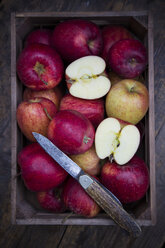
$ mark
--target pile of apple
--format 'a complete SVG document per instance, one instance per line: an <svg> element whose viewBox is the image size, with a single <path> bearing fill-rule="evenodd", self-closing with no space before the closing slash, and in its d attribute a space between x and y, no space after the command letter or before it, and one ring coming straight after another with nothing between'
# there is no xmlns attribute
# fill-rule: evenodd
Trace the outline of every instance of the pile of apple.
<svg viewBox="0 0 165 248"><path fill-rule="evenodd" d="M149 103L148 91L142 80L142 75L147 65L147 52L142 42L137 39L125 27L108 25L102 29L92 22L83 19L65 21L58 24L53 30L41 29L34 30L26 37L23 49L19 56L17 63L17 73L20 80L24 85L23 101L19 105L17 109L17 119L18 125L24 135L31 143L25 146L18 154L18 161L22 178L27 189L36 192L36 198L42 207L48 211L61 212L69 210L87 217L96 216L100 210L99 206L92 200L78 183L40 147L33 137L32 132L37 132L47 137L59 148L81 167L84 171L98 179L105 186L124 204L134 202L144 197L149 186L149 174L147 166L143 160L136 155L144 133L144 126L141 121L147 112Z"/></svg>

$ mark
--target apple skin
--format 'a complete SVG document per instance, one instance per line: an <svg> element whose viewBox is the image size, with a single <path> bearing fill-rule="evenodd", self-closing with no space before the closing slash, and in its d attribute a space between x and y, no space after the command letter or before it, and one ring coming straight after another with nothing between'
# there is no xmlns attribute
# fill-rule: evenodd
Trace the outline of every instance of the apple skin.
<svg viewBox="0 0 165 248"><path fill-rule="evenodd" d="M89 119L95 128L97 127L104 118L104 103L103 99L89 100L82 99L75 97L70 94L66 94L62 99L60 103L60 110L65 110L69 109L71 110L75 110L81 113Z"/></svg>
<svg viewBox="0 0 165 248"><path fill-rule="evenodd" d="M96 153L94 145L89 149L89 150L82 154L76 155L70 155L70 158L84 170L87 174L92 175L98 175L100 172L101 168L100 164L100 160Z"/></svg>
<svg viewBox="0 0 165 248"><path fill-rule="evenodd" d="M148 109L149 103L149 94L147 89L145 85L140 82L136 81L132 79L125 79L116 84L112 86L109 92L106 97L105 105L107 116L117 118L135 125L136 124L144 117Z"/></svg>
<svg viewBox="0 0 165 248"><path fill-rule="evenodd" d="M125 39L133 39L133 37L131 33L125 28L121 26L113 25L108 25L102 29L103 47L102 53L101 56L107 63L108 59L108 55L109 51L113 44L115 44L117 41Z"/></svg>
<svg viewBox="0 0 165 248"><path fill-rule="evenodd" d="M139 200L144 196L148 189L149 185L149 172L147 167L144 161L140 158L136 156L134 156L128 163L122 166L121 166L114 162L113 163L107 162L106 162L102 168L101 175L101 180L102 184L106 187L123 203L130 203Z"/></svg>
<svg viewBox="0 0 165 248"><path fill-rule="evenodd" d="M62 57L65 61L71 62L79 58L89 55L99 55L101 51L102 47L102 39L101 32L98 26L90 21L77 19L79 20L71 20L65 21L61 23L56 26L53 32L52 40L52 44Z"/></svg>
<svg viewBox="0 0 165 248"><path fill-rule="evenodd" d="M33 142L36 141L33 135L32 136L32 132L37 132L45 136L47 135L47 129L49 124L51 120L55 115L57 111L56 105L51 101L48 99L41 97L36 97L38 98L33 98L26 101L21 102L18 107L17 109L16 116L18 125L22 132L26 137L29 140Z"/></svg>
<svg viewBox="0 0 165 248"><path fill-rule="evenodd" d="M49 211L57 213L61 213L65 211L66 209L66 207L63 201L61 195L62 197L62 189L59 187L45 191L37 192L37 199L42 208L43 208Z"/></svg>
<svg viewBox="0 0 165 248"><path fill-rule="evenodd" d="M110 79L111 85L112 86L117 83L125 79L123 78L118 75L113 71L110 71L108 74L108 78ZM140 74L138 77L134 78L133 79L140 82L145 83L143 76Z"/></svg>
<svg viewBox="0 0 165 248"><path fill-rule="evenodd" d="M147 63L148 58L147 55L147 51L143 44L140 41L132 39L124 39L126 40L121 40L117 42L110 48L108 56L108 64L110 68L120 76L124 78L134 78L138 76L145 70Z"/></svg>
<svg viewBox="0 0 165 248"><path fill-rule="evenodd" d="M46 29L37 29L29 33L25 41L25 46L27 46L34 43L38 43L47 45L51 46L52 32L52 30Z"/></svg>
<svg viewBox="0 0 165 248"><path fill-rule="evenodd" d="M67 176L67 172L56 162L44 151L38 143L33 143L31 144L26 146L19 152L18 157L18 163L20 167L21 171L21 175L26 187L30 190L33 191L45 191L53 188L56 187L62 183L63 183Z"/></svg>
<svg viewBox="0 0 165 248"><path fill-rule="evenodd" d="M41 97L42 97L46 98L50 100L56 105L57 109L59 109L60 102L63 96L63 93L61 89L57 86L55 88L47 90L43 90L37 91L31 90L31 89L26 87L23 94L23 100L26 101L32 98Z"/></svg>
<svg viewBox="0 0 165 248"><path fill-rule="evenodd" d="M89 149L92 145L94 140L95 132L94 128L90 121L82 114L76 111L72 110L60 110L55 116L50 123L48 127L47 137L60 149L65 153L71 155L73 155L83 153Z"/></svg>
<svg viewBox="0 0 165 248"><path fill-rule="evenodd" d="M66 206L72 211L77 214L83 215L83 216L91 218L96 216L99 213L100 209L100 208L95 202L85 191L78 182L74 179L70 177L69 177L64 187L63 195L63 199Z"/></svg>
<svg viewBox="0 0 165 248"><path fill-rule="evenodd" d="M24 85L34 90L44 90L53 88L57 85L59 84L62 79L64 70L63 67L63 63L60 56L59 55L54 49L48 46L47 45L34 43L24 48L20 54L17 63L17 73L20 80Z"/></svg>

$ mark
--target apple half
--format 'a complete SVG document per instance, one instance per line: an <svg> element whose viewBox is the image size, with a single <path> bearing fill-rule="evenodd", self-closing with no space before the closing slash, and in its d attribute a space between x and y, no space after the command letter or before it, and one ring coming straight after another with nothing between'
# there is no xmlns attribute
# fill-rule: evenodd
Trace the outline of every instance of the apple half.
<svg viewBox="0 0 165 248"><path fill-rule="evenodd" d="M140 142L140 133L137 127L133 125L126 125L125 127L121 128L120 123L117 119L113 118L110 117L103 120L98 127L96 131L95 140L96 153L100 159L104 159L108 156L111 161L114 160L120 165L122 165L126 163L133 157L137 150L139 146Z"/></svg>
<svg viewBox="0 0 165 248"><path fill-rule="evenodd" d="M107 94L110 89L111 84L109 79L105 75L106 62L100 57L98 56L94 56L90 55L92 56L86 56L78 59L73 62L66 68L66 73L65 71L66 77L67 87L68 87L70 94L76 97L84 99L97 99L102 97Z"/></svg>

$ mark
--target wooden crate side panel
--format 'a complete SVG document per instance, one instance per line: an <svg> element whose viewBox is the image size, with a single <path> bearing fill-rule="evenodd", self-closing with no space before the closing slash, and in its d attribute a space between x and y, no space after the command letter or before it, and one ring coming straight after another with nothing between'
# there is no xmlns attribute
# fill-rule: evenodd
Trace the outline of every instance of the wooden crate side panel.
<svg viewBox="0 0 165 248"><path fill-rule="evenodd" d="M156 222L156 185L155 166L155 116L154 109L155 111L154 102L154 64L153 57L154 59L153 42L153 20L152 15L150 12L148 19L148 45L149 55L148 53L149 59L149 107L150 105L149 112L149 152L150 172L150 188L151 208L152 224L154 225Z"/></svg>
<svg viewBox="0 0 165 248"><path fill-rule="evenodd" d="M15 175L16 175L17 167L16 159L17 155L17 134L16 115L16 106L17 98L16 79L16 30L15 19L15 15L16 14L12 13L11 18L11 129L12 127L11 133L12 137L11 135L11 221L14 225L16 218L16 189L17 181Z"/></svg>

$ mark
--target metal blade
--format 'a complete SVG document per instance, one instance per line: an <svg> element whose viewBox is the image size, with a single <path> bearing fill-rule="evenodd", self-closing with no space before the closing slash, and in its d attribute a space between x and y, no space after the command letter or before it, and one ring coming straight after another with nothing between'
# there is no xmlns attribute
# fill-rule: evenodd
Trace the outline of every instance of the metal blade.
<svg viewBox="0 0 165 248"><path fill-rule="evenodd" d="M72 160L58 148L47 138L44 136L38 133L34 132L32 132L33 135L37 141L45 151L67 171L71 176L77 180L79 179L80 174L85 174L85 172ZM106 191L107 193L111 195L116 202L121 206L123 206L122 205L118 198L110 191L102 185L101 185ZM94 178L93 180L95 180Z"/></svg>
<svg viewBox="0 0 165 248"><path fill-rule="evenodd" d="M79 166L66 155L59 149L48 139L42 135L38 133L34 132L33 131L33 135L37 141L46 152L58 163L73 177L76 179L78 179L79 175L82 170Z"/></svg>

